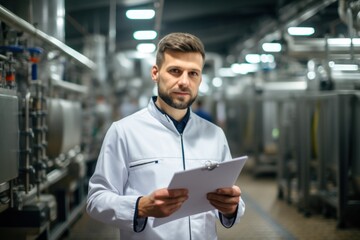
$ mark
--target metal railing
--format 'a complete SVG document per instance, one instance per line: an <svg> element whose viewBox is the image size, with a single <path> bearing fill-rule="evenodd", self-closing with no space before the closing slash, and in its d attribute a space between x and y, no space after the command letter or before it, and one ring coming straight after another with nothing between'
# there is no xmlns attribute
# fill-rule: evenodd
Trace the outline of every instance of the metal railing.
<svg viewBox="0 0 360 240"><path fill-rule="evenodd" d="M0 19L12 27L18 30L23 31L28 34L34 37L48 45L57 49L64 54L68 56L78 64L91 70L95 69L96 65L93 61L88 58L65 44L59 40L51 36L36 28L28 22L17 16L2 6L0 4Z"/></svg>

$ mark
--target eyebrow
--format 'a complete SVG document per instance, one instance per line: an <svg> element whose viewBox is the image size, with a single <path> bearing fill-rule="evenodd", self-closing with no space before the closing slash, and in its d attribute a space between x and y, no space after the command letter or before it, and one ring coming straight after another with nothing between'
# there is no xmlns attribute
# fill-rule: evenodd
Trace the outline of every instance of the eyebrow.
<svg viewBox="0 0 360 240"><path fill-rule="evenodd" d="M185 68L177 65L170 65L165 69L178 68L183 69ZM188 69L191 71L201 72L202 70L203 69L192 68ZM186 67L185 69L187 69Z"/></svg>

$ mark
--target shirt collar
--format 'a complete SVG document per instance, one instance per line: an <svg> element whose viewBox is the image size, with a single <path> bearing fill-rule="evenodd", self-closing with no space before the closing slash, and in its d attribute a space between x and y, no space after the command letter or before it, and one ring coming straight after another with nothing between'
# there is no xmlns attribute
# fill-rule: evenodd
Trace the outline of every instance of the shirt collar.
<svg viewBox="0 0 360 240"><path fill-rule="evenodd" d="M158 111L159 111L163 114L169 117L172 121L174 125L179 133L183 133L184 130L188 121L190 116L190 112L189 108L188 108L186 113L184 117L179 121L176 120L169 115L161 109L155 104L157 97L155 96L153 96L152 99Z"/></svg>

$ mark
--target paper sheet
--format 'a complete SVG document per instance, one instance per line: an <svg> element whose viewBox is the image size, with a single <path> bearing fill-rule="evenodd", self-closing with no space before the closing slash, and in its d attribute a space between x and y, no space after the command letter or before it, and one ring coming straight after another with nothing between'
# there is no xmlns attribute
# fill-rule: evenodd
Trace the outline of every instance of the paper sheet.
<svg viewBox="0 0 360 240"><path fill-rule="evenodd" d="M168 217L162 218L154 218L153 227L158 226L173 220L214 209L214 208L206 198L206 194L214 191L218 188L233 186L237 179L247 159L247 155L242 157L236 158L228 161L220 163L212 169L204 167L187 170L175 173L168 187L169 189L186 188L189 190L189 198L184 203L180 209Z"/></svg>

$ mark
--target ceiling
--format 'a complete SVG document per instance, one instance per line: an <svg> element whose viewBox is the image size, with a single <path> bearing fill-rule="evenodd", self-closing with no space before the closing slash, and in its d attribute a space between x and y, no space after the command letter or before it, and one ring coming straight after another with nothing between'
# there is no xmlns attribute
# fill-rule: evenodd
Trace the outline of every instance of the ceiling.
<svg viewBox="0 0 360 240"><path fill-rule="evenodd" d="M85 37L95 34L102 34L108 39L107 43L115 45L115 52L135 49L139 41L132 39L133 32L137 30L158 30L158 39L170 32L187 32L197 35L204 43L207 52L214 52L226 57L231 56L238 56L248 49L254 51L259 49L259 43L265 39L269 41L281 41L283 35L281 31L290 26L314 26L316 31L314 37L324 38L325 34L330 34L334 37L347 34L347 27L339 19L337 0L254 0L248 1L234 0L120 0L65 0L66 17L65 28L65 34L66 44L81 52ZM127 9L142 9L144 8L152 8L156 10L156 17L151 20L129 20L124 16ZM110 29L116 29L116 38L109 38ZM111 20L109 16L114 16ZM113 51L108 48L109 52Z"/></svg>

